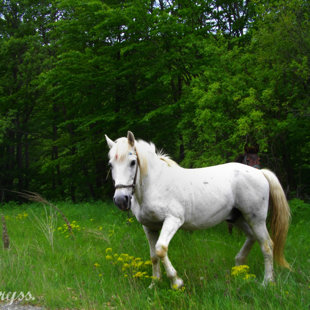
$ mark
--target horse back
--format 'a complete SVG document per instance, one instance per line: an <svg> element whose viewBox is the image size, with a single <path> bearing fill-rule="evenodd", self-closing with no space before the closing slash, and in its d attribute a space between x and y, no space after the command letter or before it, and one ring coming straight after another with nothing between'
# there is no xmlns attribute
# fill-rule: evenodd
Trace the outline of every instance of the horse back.
<svg viewBox="0 0 310 310"><path fill-rule="evenodd" d="M260 170L244 165L236 163L230 163L221 165L196 169L184 169L184 171L179 171L176 180L179 180L180 185L175 185L175 195L184 209L184 223L183 228L190 229L197 229L210 227L230 218L232 210L236 209L246 216L254 213L258 208L263 215L267 214L269 193L269 187L268 182Z"/></svg>

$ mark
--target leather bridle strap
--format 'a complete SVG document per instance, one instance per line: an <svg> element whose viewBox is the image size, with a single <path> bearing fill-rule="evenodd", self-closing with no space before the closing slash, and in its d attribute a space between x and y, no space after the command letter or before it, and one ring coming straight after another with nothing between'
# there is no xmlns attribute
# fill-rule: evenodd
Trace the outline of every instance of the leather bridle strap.
<svg viewBox="0 0 310 310"><path fill-rule="evenodd" d="M132 188L132 195L134 195L135 191L137 175L138 171L138 167L140 166L140 163L138 155L136 151L136 149L134 149L137 157L137 161L135 174L134 178L133 183L129 185L119 184L115 185L115 189L128 188Z"/></svg>

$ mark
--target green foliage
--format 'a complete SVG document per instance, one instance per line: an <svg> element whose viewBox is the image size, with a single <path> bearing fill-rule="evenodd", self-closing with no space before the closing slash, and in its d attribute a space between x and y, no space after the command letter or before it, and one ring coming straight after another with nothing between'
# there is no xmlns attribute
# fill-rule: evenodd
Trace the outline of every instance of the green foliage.
<svg viewBox="0 0 310 310"><path fill-rule="evenodd" d="M221 38L215 42L205 41L204 54L206 58L204 73L193 79L184 99L184 113L181 128L185 136L185 149L191 149L185 154L184 165L189 166L209 165L232 160L241 153L246 143L259 145L264 165L276 171L284 184L293 188L300 194L309 182L306 172L309 168L309 82L309 20L305 19L309 11L309 6L303 1L282 1L268 5L260 2L257 6L257 17L248 33L251 38L250 44L242 45L237 41L228 41Z"/></svg>
<svg viewBox="0 0 310 310"><path fill-rule="evenodd" d="M309 204L300 199L295 198L290 201L290 205L293 221L296 216L299 219L297 220L301 220L308 217L310 211Z"/></svg>
<svg viewBox="0 0 310 310"><path fill-rule="evenodd" d="M104 138L105 133L114 138L125 135L129 128L137 137L152 141L186 167L194 167L217 164L233 160L242 152L246 143L259 144L263 165L275 170L285 185L294 195L305 196L309 193L310 146L309 141L309 52L310 48L309 27L309 5L305 0L257 1L137 1L63 0L25 1L5 0L0 3L0 133L0 187L12 190L32 190L54 198L69 198L75 201L101 198L109 193L110 189L105 183L107 147Z"/></svg>

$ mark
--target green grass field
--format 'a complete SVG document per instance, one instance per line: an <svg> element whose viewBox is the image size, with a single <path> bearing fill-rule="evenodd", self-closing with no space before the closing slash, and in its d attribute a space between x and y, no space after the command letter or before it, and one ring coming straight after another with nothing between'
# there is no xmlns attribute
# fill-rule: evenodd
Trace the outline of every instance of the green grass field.
<svg viewBox="0 0 310 310"><path fill-rule="evenodd" d="M275 267L276 283L267 287L261 285L263 278L263 257L257 244L250 253L248 264L250 268L249 274L256 275L244 280L244 275L236 276L231 274L235 256L244 242L244 235L235 229L232 235L228 235L226 223L211 229L192 233L179 231L173 239L169 248L170 258L185 283L185 288L177 291L172 289L163 271L163 278L154 289L148 289L151 279L151 270L148 245L141 225L126 213L119 212L112 204L98 203L84 203L78 204L62 203L56 204L72 223L73 237L69 232L64 220L52 209L39 204L27 204L19 205L11 203L1 206L1 213L5 216L10 242L10 249L5 249L1 245L0 270L0 299L5 299L4 293L15 292L31 293L35 300L26 302L36 305L40 305L48 309L244 309L310 309L310 205L294 199L291 203L293 216L286 247L286 258L293 266L294 272Z"/></svg>

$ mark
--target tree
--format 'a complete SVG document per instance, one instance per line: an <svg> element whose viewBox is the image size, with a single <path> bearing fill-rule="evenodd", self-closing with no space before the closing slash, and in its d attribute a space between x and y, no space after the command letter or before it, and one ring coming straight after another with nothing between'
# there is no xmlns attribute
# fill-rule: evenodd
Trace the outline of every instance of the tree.
<svg viewBox="0 0 310 310"><path fill-rule="evenodd" d="M185 115L181 124L186 136L185 158L184 163L187 167L213 164L233 160L247 142L258 143L262 152L263 163L278 173L285 185L300 192L306 188L309 183L308 175L309 163L309 52L309 5L303 1L283 1L269 5L263 4L257 8L258 16L249 34L251 38L251 45L232 47L230 42L223 38L212 45L206 43L205 54L211 62L206 66L204 74L193 80L187 92L187 97L183 98Z"/></svg>
<svg viewBox="0 0 310 310"><path fill-rule="evenodd" d="M246 143L259 143L264 164L276 171L291 189L301 192L309 182L309 5L305 0L256 2L239 0L177 1L132 0L128 1L37 0L33 1L4 0L0 5L0 145L1 188L17 190L33 190L55 199L69 197L73 200L102 198L113 189L104 182L107 173L105 133L114 138L125 135L128 129L134 131L136 136L153 142L187 167L196 167L232 161L242 151Z"/></svg>
<svg viewBox="0 0 310 310"><path fill-rule="evenodd" d="M36 89L33 83L41 72L42 63L46 54L42 45L43 37L44 25L39 24L40 19L47 14L47 2L42 3L38 1L30 3L27 1L10 1L6 0L1 3L0 44L0 69L1 73L0 82L0 104L1 116L6 125L2 133L1 154L2 152L1 165L1 171L2 175L1 179L2 187L10 189L16 187L18 190L27 189L31 181L29 176L34 172L30 166L30 158L32 155L30 149L35 138L33 134L36 130L36 126L32 121L32 116L35 110L37 94Z"/></svg>

